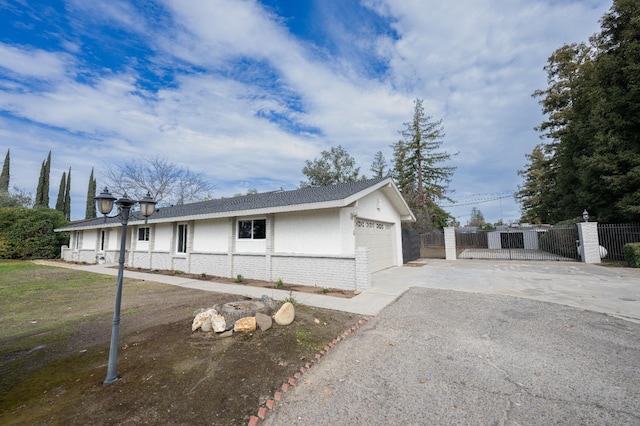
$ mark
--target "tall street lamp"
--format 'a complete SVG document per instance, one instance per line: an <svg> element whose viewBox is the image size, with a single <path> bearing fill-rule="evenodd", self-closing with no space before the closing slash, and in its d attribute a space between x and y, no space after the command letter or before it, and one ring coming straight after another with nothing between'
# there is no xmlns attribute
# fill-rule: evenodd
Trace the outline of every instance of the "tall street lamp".
<svg viewBox="0 0 640 426"><path fill-rule="evenodd" d="M107 215L112 211L114 202L118 208L118 216L122 223L121 243L119 257L119 264L117 282L117 288L112 326L112 331L109 356L107 376L103 383L106 386L111 384L118 380L116 372L120 317L121 301L123 281L123 273L125 258L127 231L127 226L131 209L135 204L140 203L140 212L145 218L145 224L148 217L152 215L155 209L156 202L152 199L149 192L142 200L136 201L129 198L125 191L123 198L117 199L105 188L102 193L95 197L97 208L105 217L106 222Z"/></svg>

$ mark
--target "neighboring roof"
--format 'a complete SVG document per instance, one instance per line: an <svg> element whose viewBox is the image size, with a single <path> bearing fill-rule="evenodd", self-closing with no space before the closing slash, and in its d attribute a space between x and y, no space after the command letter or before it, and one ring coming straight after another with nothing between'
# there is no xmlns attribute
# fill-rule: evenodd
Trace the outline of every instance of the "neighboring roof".
<svg viewBox="0 0 640 426"><path fill-rule="evenodd" d="M310 210L324 208L344 207L372 192L381 188L405 221L415 221L415 218L393 182L390 178L376 178L321 187L312 187L288 191L277 191L236 197L211 200L187 204L157 208L155 213L147 219L149 223L173 222L177 219L186 220L242 216L292 211ZM76 221L55 231L63 231L98 228L108 226L115 226L121 223L117 217L109 217L106 221L102 216L96 219ZM129 222L134 223L145 220L138 212L131 212Z"/></svg>

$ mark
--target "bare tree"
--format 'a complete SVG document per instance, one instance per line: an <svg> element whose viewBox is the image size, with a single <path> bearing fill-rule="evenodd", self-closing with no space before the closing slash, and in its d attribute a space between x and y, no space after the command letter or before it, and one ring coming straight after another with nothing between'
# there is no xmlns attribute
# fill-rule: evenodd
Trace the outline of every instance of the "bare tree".
<svg viewBox="0 0 640 426"><path fill-rule="evenodd" d="M169 161L165 158L155 156L147 158L118 164L110 164L105 167L102 186L106 186L117 196L121 196L126 192L129 197L136 199L141 199L149 192L159 205L178 205L202 200L209 196L214 186L203 173L196 173Z"/></svg>

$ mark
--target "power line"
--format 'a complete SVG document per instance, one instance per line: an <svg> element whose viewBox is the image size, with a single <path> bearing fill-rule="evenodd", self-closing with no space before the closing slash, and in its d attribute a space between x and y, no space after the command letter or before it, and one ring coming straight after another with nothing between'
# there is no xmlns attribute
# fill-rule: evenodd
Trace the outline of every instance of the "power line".
<svg viewBox="0 0 640 426"><path fill-rule="evenodd" d="M467 201L463 199L456 201L449 205L439 206L443 208L452 207L465 206L490 202L512 197L515 193L507 193L509 194L498 196L485 198L475 199ZM504 194L506 193L501 193Z"/></svg>

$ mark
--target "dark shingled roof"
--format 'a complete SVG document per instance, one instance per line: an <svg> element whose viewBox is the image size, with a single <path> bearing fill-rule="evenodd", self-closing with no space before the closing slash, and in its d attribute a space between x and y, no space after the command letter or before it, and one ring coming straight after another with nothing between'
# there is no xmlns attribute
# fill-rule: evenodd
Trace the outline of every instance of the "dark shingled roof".
<svg viewBox="0 0 640 426"><path fill-rule="evenodd" d="M163 219L239 211L248 211L261 210L286 206L327 202L345 199L383 181L388 178L376 178L344 183L321 187L312 187L288 191L276 191L229 198L218 199L166 207L159 207L150 219ZM105 223L104 217L100 217L95 219L72 222L67 226L58 230L70 230L74 228L91 227ZM145 219L137 212L131 212L130 221ZM108 217L106 223L111 224L119 223L119 219L115 217Z"/></svg>

